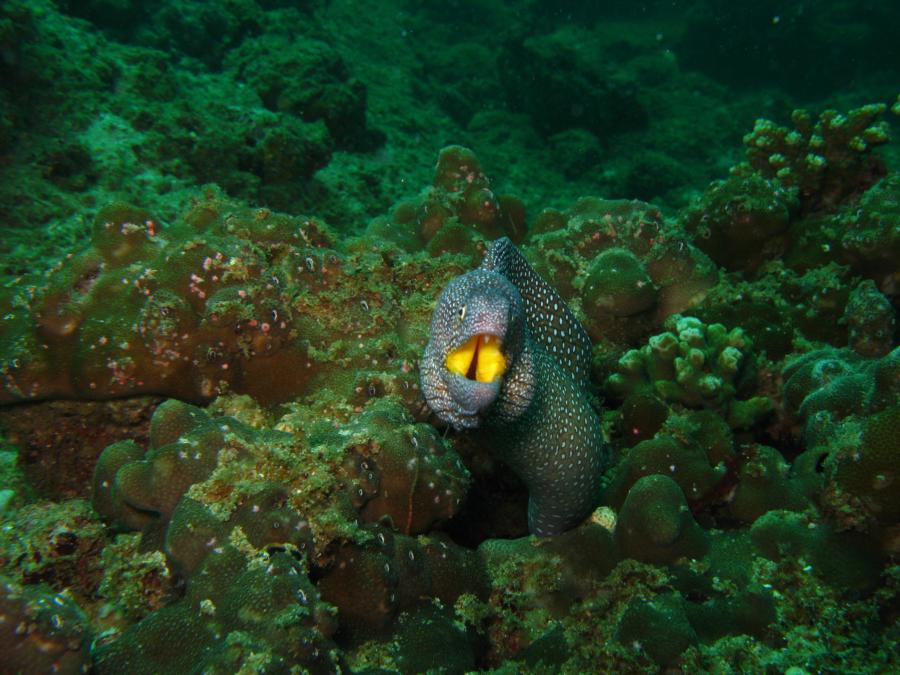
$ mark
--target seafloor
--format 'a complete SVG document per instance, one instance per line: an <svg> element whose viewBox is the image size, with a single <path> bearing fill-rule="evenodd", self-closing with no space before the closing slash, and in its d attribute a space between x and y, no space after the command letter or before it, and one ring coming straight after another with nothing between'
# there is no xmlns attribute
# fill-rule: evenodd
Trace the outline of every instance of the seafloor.
<svg viewBox="0 0 900 675"><path fill-rule="evenodd" d="M888 141L900 118L900 9L895 2L623 2L527 1L7 0L0 13L0 673L648 672L859 673L900 671L900 362L896 318L900 295L900 153ZM418 370L437 296L451 279L477 266L492 240L507 235L576 313L593 342L590 394L611 456L600 505L589 520L557 537L528 536L526 485L474 434L446 429L422 399Z"/></svg>

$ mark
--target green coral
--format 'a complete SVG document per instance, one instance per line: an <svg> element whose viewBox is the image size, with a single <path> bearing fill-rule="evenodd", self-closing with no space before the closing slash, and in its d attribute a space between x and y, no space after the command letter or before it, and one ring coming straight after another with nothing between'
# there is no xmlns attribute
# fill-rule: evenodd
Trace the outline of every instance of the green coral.
<svg viewBox="0 0 900 675"><path fill-rule="evenodd" d="M868 357L876 357L883 356L891 350L896 327L896 315L890 301L877 288L873 280L862 280L852 291L846 305L843 319L848 328L848 341L851 348L858 354Z"/></svg>
<svg viewBox="0 0 900 675"><path fill-rule="evenodd" d="M655 206L639 201L613 200L585 197L564 210L546 209L538 215L532 227L526 253L541 276L552 281L562 296L574 302L584 316L583 322L593 340L602 346L631 344L646 338L669 315L685 311L699 303L718 278L718 270L709 258L690 241L676 224L665 219Z"/></svg>
<svg viewBox="0 0 900 675"><path fill-rule="evenodd" d="M71 675L86 672L90 660L88 651L92 635L85 613L66 592L56 593L41 585L24 585L13 583L0 577L0 644L3 654L3 667L11 672L50 672Z"/></svg>
<svg viewBox="0 0 900 675"><path fill-rule="evenodd" d="M615 638L624 645L633 647L638 644L661 668L675 662L686 649L698 642L698 637L687 615L683 598L677 593L656 595L650 602L632 601L623 615Z"/></svg>
<svg viewBox="0 0 900 675"><path fill-rule="evenodd" d="M791 466L780 452L774 448L763 445L754 445L742 449L739 460L740 466L736 476L737 484L727 503L728 513L741 522L752 523L761 516L772 510L802 511L812 506L815 493L819 485L818 481L791 470Z"/></svg>
<svg viewBox="0 0 900 675"><path fill-rule="evenodd" d="M3 575L1 648L15 668L30 670L270 672L391 668L566 672L659 670L894 670L896 627L883 621L897 602L897 519L897 353L894 348L896 177L877 180L881 161L835 134L820 172L803 170L800 156L782 176L746 167L716 187L677 224L646 203L589 198L538 215L527 234L521 202L500 195L472 153L455 145L442 153L431 186L357 237L340 238L320 221L247 208L208 190L177 218L116 202L97 214L88 245L42 277L15 260L6 267L22 278L0 288L3 401L160 394L212 405L202 410L177 399L161 404L148 396L96 417L82 403L9 407L0 418L30 482L53 478L59 495L79 494L95 459L88 442L108 445L96 466L93 514L84 501L22 504L31 496L17 492L0 516L0 571ZM465 438L440 435L423 408L415 370L437 290L501 233L521 238L523 252L585 319L595 340L594 382L612 372L605 389L623 404L603 413L619 462L604 480L606 504L586 523L558 538L497 540L524 532L523 490L506 469ZM320 91L335 93L337 106L322 111L313 90L333 73L318 72L292 84L273 63L341 69L322 44L271 35L250 39L229 65L282 112L252 113L253 146L223 157L247 138L214 139L205 127L186 155L186 171L227 178L236 161L279 191L304 184L325 134L349 148L366 139L361 92L341 76ZM65 142L48 154L48 180L72 190L89 185L102 162L91 139ZM119 71L123 90L173 97L172 66L136 47L143 69ZM835 346L793 358L778 375L780 359L823 341ZM270 43L297 51L253 62ZM756 137L780 142L790 135L765 126ZM273 127L284 111L311 119ZM251 178L247 192L276 197ZM28 45L8 44L15 57ZM495 110L477 123L503 118Z"/></svg>
<svg viewBox="0 0 900 675"><path fill-rule="evenodd" d="M210 552L239 530L253 547L288 546L304 552L312 548L312 538L317 536L317 547L325 547L335 533L359 518L366 522L386 521L403 532L417 533L429 530L436 522L451 517L459 507L468 485L468 474L456 455L446 447L431 427L414 424L392 399L377 399L338 432L328 419L299 427L297 418L287 415L280 425L296 433L267 429L257 430L230 417L213 417L202 409L172 400L160 406L151 421L150 448L146 451L130 441L110 445L98 460L94 481L94 507L109 521L123 528L165 532L163 548L182 573L190 575Z"/></svg>
<svg viewBox="0 0 900 675"><path fill-rule="evenodd" d="M852 422L844 426L836 441L827 446L828 453L822 462L825 481L823 503L840 525L879 532L900 524L900 497L896 488L900 477L900 405L895 405L858 423ZM889 535L885 535L884 546L892 552L896 547Z"/></svg>
<svg viewBox="0 0 900 675"><path fill-rule="evenodd" d="M782 372L784 383L784 399L789 411L806 424L804 432L808 445L814 445L817 438L826 437L830 423L852 415L866 415L884 408L898 401L900 386L897 375L900 371L900 347L880 358L868 360L850 349L836 349L828 347L811 351L787 361Z"/></svg>
<svg viewBox="0 0 900 675"><path fill-rule="evenodd" d="M140 620L94 653L98 671L179 669L191 662L228 670L250 662L265 663L273 672L299 662L312 672L330 672L340 661L329 638L339 625L345 635L361 625L369 636L374 634L380 607L394 608L383 617L392 625L399 612L413 612L434 596L451 605L462 591L484 595L485 581L474 556L442 538L415 539L393 534L381 525L361 530L355 521L379 521L407 531L424 531L456 511L465 493L468 474L431 427L414 424L393 398L377 399L341 427L319 414L307 418L295 408L281 419L279 432L240 398L217 403L218 415L174 400L161 405L151 421L147 452L133 442L114 443L100 457L95 478L95 506L106 518L122 527L142 529L142 548L160 547L167 564L141 557L128 567L109 565L102 593L120 593L124 619ZM196 637L177 653L159 652L159 659L141 663L140 654L163 640L178 644L186 633ZM170 571L187 582L187 595L179 600L166 593ZM263 426L257 429L221 414L231 409ZM316 571L316 588L307 579L312 565ZM275 637L286 632L295 636L285 641Z"/></svg>
<svg viewBox="0 0 900 675"><path fill-rule="evenodd" d="M757 120L753 131L744 137L749 167L768 178L774 178L783 186L797 191L802 209L806 212L833 210L845 201L858 196L871 186L885 171L883 160L872 152L873 148L888 142L888 123L878 120L887 108L884 104L871 104L850 111L845 115L833 110L825 110L815 122L807 111L795 110L792 115L793 130L782 127L764 119Z"/></svg>
<svg viewBox="0 0 900 675"><path fill-rule="evenodd" d="M756 173L745 176L734 176L712 183L703 194L684 214L681 221L687 231L694 235L694 243L717 263L730 270L755 271L764 261L778 256L787 246L786 231L789 225L792 212L796 210L797 202L793 191L786 189L775 180L764 178Z"/></svg>
<svg viewBox="0 0 900 675"><path fill-rule="evenodd" d="M489 592L490 584L483 560L472 551L456 545L448 537L438 534L415 538L395 533L380 526L368 526L365 531L370 537L367 541L358 543L346 542L339 547L329 564L318 563L320 575L317 586L324 599L338 608L338 617L343 637L352 642L361 639L386 638L396 627L396 621L410 616L431 605L452 606L464 593L485 600Z"/></svg>
<svg viewBox="0 0 900 675"><path fill-rule="evenodd" d="M623 452L620 461L611 472L605 496L605 502L616 508L621 507L634 485L643 478L655 474L662 474L673 478L690 502L696 504L713 499L718 487L727 476L727 461L732 459L731 437L715 429L705 429L689 418L674 419L655 436L640 442Z"/></svg>
<svg viewBox="0 0 900 675"><path fill-rule="evenodd" d="M414 202L404 202L396 206L390 218L376 218L368 227L369 234L394 242L408 250L417 250L423 246L433 256L448 252L464 253L474 261L481 257L488 241L506 236L518 243L524 238L526 225L524 207L517 197L496 193L473 150L453 144L440 150L431 188L426 189Z"/></svg>
<svg viewBox="0 0 900 675"><path fill-rule="evenodd" d="M37 285L24 276L12 285L13 306L0 317L0 343L5 353L0 365L0 402L57 398L105 399L149 393L203 403L222 393L248 394L262 404L282 403L310 391L316 378L327 377L335 389L343 382L345 394L354 387L354 373L381 374L388 365L407 368L391 375L411 386L416 382L410 366L418 356L414 337L428 326L430 292L417 276L421 269L406 262L396 267L366 244L350 252L338 250L333 232L320 221L239 206L211 191L168 228L138 209L120 204L99 212L91 244ZM435 263L433 279L436 283L448 273Z"/></svg>
<svg viewBox="0 0 900 675"><path fill-rule="evenodd" d="M807 474L811 473L808 464L814 461L820 484L822 506L838 527L872 532L882 540L882 547L891 552L897 546L883 529L895 526L900 518L900 503L893 488L900 473L900 448L897 444L900 407L900 347L879 358L867 359L848 349L838 350L828 348L812 351L789 362L783 371L785 404L803 424L799 432L808 450L796 462Z"/></svg>
<svg viewBox="0 0 900 675"><path fill-rule="evenodd" d="M755 376L755 366L751 339L739 328L729 330L721 324L706 324L696 318L676 315L666 321L667 331L650 338L645 346L628 351L619 359L617 371L607 379L607 388L620 399L637 390L649 390L668 403L692 409L714 409L722 412L732 428L748 428L772 411L771 403L767 398L758 396L745 399L738 398Z"/></svg>
<svg viewBox="0 0 900 675"><path fill-rule="evenodd" d="M299 665L310 673L332 673L339 667L340 660L330 639L336 627L332 608L320 600L318 592L308 579L303 566L290 555L282 552L248 554L231 545L227 545L208 558L189 582L183 598L149 615L111 640L96 646L92 654L97 673L131 672L136 673L183 672L199 666L217 672L236 672L244 668L264 669L268 672L287 673Z"/></svg>
<svg viewBox="0 0 900 675"><path fill-rule="evenodd" d="M619 513L615 534L615 542L624 556L651 563L672 563L681 558L702 558L709 547L706 535L693 518L681 487L667 475L653 474L641 478L631 487Z"/></svg>
<svg viewBox="0 0 900 675"><path fill-rule="evenodd" d="M881 292L891 297L896 297L900 284L900 273L897 268L896 261L900 255L900 201L897 196L900 191L900 176L892 172L861 196L858 203L849 205L834 215L828 222L837 236L832 246L844 264L849 264L856 274L874 280Z"/></svg>
<svg viewBox="0 0 900 675"><path fill-rule="evenodd" d="M649 310L655 305L657 298L657 290L639 258L627 249L611 248L600 253L591 264L583 291L583 302L586 312L590 314L595 311L606 312L618 317L626 317Z"/></svg>

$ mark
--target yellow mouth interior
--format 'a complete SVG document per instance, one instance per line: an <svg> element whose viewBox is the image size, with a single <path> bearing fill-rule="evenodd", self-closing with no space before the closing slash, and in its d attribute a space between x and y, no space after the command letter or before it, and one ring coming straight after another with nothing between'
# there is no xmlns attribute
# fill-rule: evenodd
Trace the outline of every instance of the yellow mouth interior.
<svg viewBox="0 0 900 675"><path fill-rule="evenodd" d="M445 364L449 371L480 382L493 382L504 374L506 367L506 360L500 349L500 342L494 335L474 335L464 345L448 354Z"/></svg>

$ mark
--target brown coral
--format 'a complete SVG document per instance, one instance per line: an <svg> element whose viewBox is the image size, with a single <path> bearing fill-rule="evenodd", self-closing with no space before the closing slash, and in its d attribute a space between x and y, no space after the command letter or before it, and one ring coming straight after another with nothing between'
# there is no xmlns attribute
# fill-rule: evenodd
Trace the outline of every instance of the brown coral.
<svg viewBox="0 0 900 675"><path fill-rule="evenodd" d="M506 236L518 243L524 238L526 226L524 206L517 197L496 193L475 154L469 148L453 145L440 150L432 185L414 202L404 202L396 206L390 219L376 219L369 227L370 234L386 238L412 251L424 245L433 256L448 252L460 252L477 258L484 241Z"/></svg>
<svg viewBox="0 0 900 675"><path fill-rule="evenodd" d="M436 264L413 265L380 255L380 244L357 246L350 252L337 251L332 233L321 221L238 206L210 192L169 228L149 218L136 209L119 205L100 214L92 246L62 263L44 279L22 278L3 298L0 341L7 357L0 366L0 403L57 398L104 399L150 393L201 403L223 393L245 393L264 404L280 403L304 394L316 378L328 376L332 387L349 393L354 386L354 371L370 371L384 378L408 375L418 354L416 341L427 328L430 309L425 301L452 271Z"/></svg>

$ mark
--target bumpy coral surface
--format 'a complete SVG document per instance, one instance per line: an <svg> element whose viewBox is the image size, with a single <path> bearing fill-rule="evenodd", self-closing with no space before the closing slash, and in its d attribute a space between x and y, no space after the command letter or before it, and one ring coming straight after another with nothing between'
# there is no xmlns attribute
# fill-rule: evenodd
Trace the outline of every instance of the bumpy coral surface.
<svg viewBox="0 0 900 675"><path fill-rule="evenodd" d="M849 198L860 195L885 173L883 161L870 150L888 141L887 124L878 118L887 110L885 104L874 104L852 110L845 115L833 110L824 111L815 122L807 111L797 110L792 115L793 129L789 130L766 120L758 120L752 132L744 137L749 165L764 176L773 177L786 188L796 189L803 209L807 211L830 210Z"/></svg>
<svg viewBox="0 0 900 675"><path fill-rule="evenodd" d="M390 11L392 29L334 41L312 29L323 12L359 11L342 3L168 6L58 3L103 26L90 44L129 52L98 81L83 86L94 93L104 87L158 99L122 123L144 129L131 149L149 158L148 149L172 123L168 103L181 83L234 78L234 110L225 100L197 95L177 119L187 122L204 101L214 109L194 130L179 127L167 155L182 177L216 180L230 197L213 187L192 189L189 205L136 186L132 204L86 194L110 165L94 151L109 144L87 135L38 159L55 188L37 198L75 190L91 212L67 254L53 265L34 266L26 254L4 261L0 286L0 649L12 671L119 672L896 672L900 596L900 352L897 346L896 174L877 147L886 141L882 105L847 113L795 114L793 130L761 122L747 138L749 162L706 189L681 184L672 158L702 153L710 132L679 133L679 150L638 149L640 133L658 134L667 98L636 85L663 81L671 94L678 62L658 55L667 37L603 34L595 43L578 31L548 25L546 36L526 39L513 12L483 4ZM580 405L598 414L595 440L611 449L610 469L588 486L601 500L565 533L528 537L527 486L488 440L449 428L431 413L418 389L430 318L441 288L476 266L494 239L507 236L587 329ZM416 184L391 186L413 145L429 152L458 137L418 121L398 132L385 122L433 87L444 96L437 103L476 140L490 126L500 151L451 145L439 152L429 185L427 161ZM18 87L47 82L31 38L48 30L32 7L0 8L0 72ZM444 13L469 16L468 30L486 39L435 54L423 31ZM18 119L31 105L0 82L0 151L24 153ZM429 73L398 100L372 102L371 94L408 58L421 59ZM505 194L523 172L512 149L522 140L546 146L543 170L515 197ZM647 202L554 192L557 174L621 195L670 199L661 208ZM565 423L573 401L553 390L558 404L534 414L534 429L543 433ZM346 48L354 40L392 53L399 65L383 71ZM716 94L691 75L696 123L705 98ZM457 77L462 63L491 63L478 81ZM219 25L220 42L192 41L193 31ZM618 77L595 55L630 63ZM549 330L559 329L560 308L546 312ZM604 178L594 164L617 149ZM18 203L9 213L36 213L43 206ZM119 93L100 96L123 116ZM504 25L505 47L484 27Z"/></svg>
<svg viewBox="0 0 900 675"><path fill-rule="evenodd" d="M808 425L806 433L814 432L816 423L842 419L850 415L866 415L881 410L897 401L900 394L900 350L895 348L892 352L878 359L867 359L848 349L838 350L825 348L820 350L814 350L788 362L783 370L785 402L791 410Z"/></svg>
<svg viewBox="0 0 900 675"><path fill-rule="evenodd" d="M665 401L688 408L714 408L720 410L731 427L742 428L749 427L770 410L771 405L765 398L756 397L745 400L739 398L741 391L752 388L756 374L751 340L739 328L730 330L720 324L707 325L693 317L672 316L667 322L668 331L651 337L646 346L626 352L619 361L617 372L610 376L607 385L611 392L622 398L639 391L647 391L655 394Z"/></svg>
<svg viewBox="0 0 900 675"><path fill-rule="evenodd" d="M350 423L325 418L300 429L289 416L281 423L292 431L256 430L230 417L211 417L205 410L170 400L158 408L151 422L150 447L146 452L132 441L111 444L99 458L95 472L93 502L97 511L116 526L153 532L163 529L166 554L184 571L190 573L218 543L229 539L238 528L254 547L287 546L306 552L316 537L319 556L339 523L328 520L338 514L351 521L355 510L363 521L391 523L400 532L417 533L430 530L434 523L452 517L465 495L469 475L454 452L446 447L430 426L415 424L394 400L375 401Z"/></svg>
<svg viewBox="0 0 900 675"><path fill-rule="evenodd" d="M306 392L317 377L355 369L379 371L390 363L406 363L407 372L416 357L407 332L415 329L408 311L425 313L423 306L409 300L423 293L431 281L419 278L420 270L404 265L396 267L365 245L350 255L338 251L329 228L317 220L240 207L209 193L169 229L145 213L123 204L108 207L97 214L91 246L37 283L21 282L11 290L11 311L4 314L0 337L4 350L1 401L66 397L93 399L152 393L200 402L226 392L246 393L266 404L288 401ZM376 290L370 274L376 270L385 276L385 288ZM405 387L416 381L410 374Z"/></svg>
<svg viewBox="0 0 900 675"><path fill-rule="evenodd" d="M900 178L892 173L860 197L858 208L847 207L833 217L832 221L839 236L836 247L842 260L851 266L857 274L874 280L882 292L894 298L900 293L900 280L895 262L900 254Z"/></svg>
<svg viewBox="0 0 900 675"><path fill-rule="evenodd" d="M525 215L523 203L514 196L497 194L474 153L466 147L450 146L441 151L435 169L432 187L425 190L415 202L405 202L396 206L390 219L377 219L370 224L368 233L396 242L409 250L416 250L423 245L433 255L448 252L464 253L474 257L486 241L508 236L515 242L521 241L525 233Z"/></svg>
<svg viewBox="0 0 900 675"><path fill-rule="evenodd" d="M315 589L306 577L301 565L288 554L280 552L252 556L233 545L226 545L209 558L190 580L184 597L151 615L122 633L115 641L97 646L94 651L95 667L101 673L133 672L138 673L177 672L199 667L221 672L236 672L246 667L286 673L298 666L311 673L330 673L339 668L339 659L329 638L335 627L331 607L321 601Z"/></svg>
<svg viewBox="0 0 900 675"><path fill-rule="evenodd" d="M601 344L629 345L645 337L667 317L695 306L716 282L718 271L706 255L691 243L681 230L666 220L655 206L637 201L612 201L585 197L566 210L545 209L537 218L529 236L534 264L539 273L555 282L560 293L579 307L591 338Z"/></svg>
<svg viewBox="0 0 900 675"><path fill-rule="evenodd" d="M52 672L70 674L83 672L88 666L89 633L84 616L77 604L64 594L54 594L39 586L20 586L4 581L0 590L0 642L4 655L4 667L12 672Z"/></svg>
<svg viewBox="0 0 900 675"><path fill-rule="evenodd" d="M151 672L197 661L229 668L260 648L276 669L301 661L306 668L327 672L336 666L328 639L339 626L343 635L377 635L399 615L434 597L451 604L466 588L483 595L486 581L479 579L479 562L450 541L437 538L427 540L392 534L391 528L415 535L454 515L467 491L468 472L429 426L414 424L395 400L377 400L349 422L332 419L309 420L304 427L290 414L278 425L292 432L253 428L233 418L213 416L199 408L171 400L159 407L151 420L149 450L129 441L110 445L99 459L94 480L94 508L116 528L142 530L142 548L162 550L170 572L188 581L185 597L146 617L97 652L98 668L112 672L122 668ZM204 636L173 662L142 663L139 655L155 641L197 631ZM272 637L266 615L248 620L250 608L284 614L283 630L294 625L296 648ZM312 572L319 580L317 591L306 577ZM361 530L359 521L381 524ZM258 586L259 597L245 592ZM418 583L411 587L414 568ZM330 604L319 604L318 593Z"/></svg>
<svg viewBox="0 0 900 675"><path fill-rule="evenodd" d="M752 174L745 178L737 176L713 183L706 191L701 199L690 207L682 221L686 230L694 235L696 244L718 264L730 269L755 270L765 259L777 257L786 247L786 236L791 214L797 207L795 194L775 180Z"/></svg>

